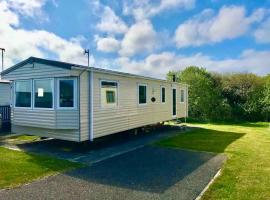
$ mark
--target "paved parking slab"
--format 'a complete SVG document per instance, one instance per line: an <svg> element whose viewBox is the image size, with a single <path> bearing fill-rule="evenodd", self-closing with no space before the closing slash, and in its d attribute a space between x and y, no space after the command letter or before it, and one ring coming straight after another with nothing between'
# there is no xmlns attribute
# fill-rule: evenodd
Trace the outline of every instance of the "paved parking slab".
<svg viewBox="0 0 270 200"><path fill-rule="evenodd" d="M95 163L96 162L137 149L161 139L184 133L184 131L180 131L178 127L165 127L165 128L158 130L153 131L149 133L143 133L135 135L130 132L125 132L104 137L96 139L94 142L87 141L89 142L80 143L65 141L53 139L30 142L15 144L11 144L4 141L0 142L0 146L4 146L8 148L16 149L20 149L24 151L29 152L48 155L62 159L66 159L72 161L81 162L87 164Z"/></svg>
<svg viewBox="0 0 270 200"><path fill-rule="evenodd" d="M156 147L146 146L96 163L81 169L77 169L67 173L61 174L14 189L0 191L0 199L32 199L120 199L180 199L188 200L195 199L214 176L221 167L225 159L225 155L180 150Z"/></svg>

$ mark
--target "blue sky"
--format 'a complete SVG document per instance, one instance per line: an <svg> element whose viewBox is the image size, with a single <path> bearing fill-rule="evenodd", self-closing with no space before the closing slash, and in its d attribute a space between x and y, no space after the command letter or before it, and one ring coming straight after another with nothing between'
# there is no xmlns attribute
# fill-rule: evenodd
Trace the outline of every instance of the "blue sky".
<svg viewBox="0 0 270 200"><path fill-rule="evenodd" d="M250 72L264 75L270 72L270 0L253 1L239 0L232 1L210 0L201 1L195 0L158 0L154 1L146 0L82 0L78 1L64 0L0 0L0 46L6 48L5 69L30 56L34 56L87 65L86 58L83 54L83 48L89 48L91 53L90 62L92 66L112 69L139 74L164 78L168 70L181 70L188 66L193 65L204 67L211 71L224 72Z"/></svg>

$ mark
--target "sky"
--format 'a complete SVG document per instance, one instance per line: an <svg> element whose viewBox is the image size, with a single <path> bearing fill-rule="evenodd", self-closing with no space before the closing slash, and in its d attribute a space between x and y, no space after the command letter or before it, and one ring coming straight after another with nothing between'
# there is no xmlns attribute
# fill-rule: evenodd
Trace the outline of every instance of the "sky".
<svg viewBox="0 0 270 200"><path fill-rule="evenodd" d="M263 75L270 73L270 0L205 0L201 1L197 0L77 0L0 0L0 47L5 48L5 69L31 56L68 62L87 66L87 58L83 53L84 49L90 49L90 66L98 67L160 78L165 78L168 71L173 70L182 70L189 66L197 66L205 68L210 71L223 73L248 72Z"/></svg>

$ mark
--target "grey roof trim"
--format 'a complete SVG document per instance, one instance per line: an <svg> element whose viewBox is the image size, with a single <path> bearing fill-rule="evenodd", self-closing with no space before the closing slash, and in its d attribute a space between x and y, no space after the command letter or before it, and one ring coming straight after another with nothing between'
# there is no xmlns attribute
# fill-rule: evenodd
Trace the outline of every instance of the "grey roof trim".
<svg viewBox="0 0 270 200"><path fill-rule="evenodd" d="M91 67L86 67L88 68L83 67L73 66L72 69L74 69L85 70L85 69L89 71L92 70L95 72L97 72L109 74L121 76L137 78L142 78L142 79L158 81L163 82L177 84L187 85L184 83L174 82L163 79L161 79L145 76L139 75L128 73L122 72L111 70L99 68Z"/></svg>
<svg viewBox="0 0 270 200"><path fill-rule="evenodd" d="M71 70L72 69L88 70L92 70L96 72L106 73L110 74L119 75L130 77L136 77L145 79L152 80L160 81L170 83L187 85L183 83L178 83L161 79L150 77L139 75L128 73L111 70L99 68L91 67L64 62L57 61L45 59L34 57L29 57L29 58L5 70L1 73L2 76L7 74L27 64L38 63L53 66L57 67Z"/></svg>
<svg viewBox="0 0 270 200"><path fill-rule="evenodd" d="M12 71L13 71L27 64L37 63L49 65L66 69L71 69L72 66L74 66L74 64L62 62L50 60L38 58L36 57L29 57L29 58L5 70L1 73L1 75L5 75Z"/></svg>

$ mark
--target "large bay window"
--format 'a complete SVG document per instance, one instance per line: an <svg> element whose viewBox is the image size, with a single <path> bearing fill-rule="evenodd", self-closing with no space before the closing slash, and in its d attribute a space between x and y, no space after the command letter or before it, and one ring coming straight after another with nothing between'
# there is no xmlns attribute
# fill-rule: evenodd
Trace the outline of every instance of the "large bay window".
<svg viewBox="0 0 270 200"><path fill-rule="evenodd" d="M104 107L109 106L116 106L117 104L118 83L115 81L101 81L101 105Z"/></svg>
<svg viewBox="0 0 270 200"><path fill-rule="evenodd" d="M57 101L57 109L71 109L76 108L77 104L77 78L61 78L57 79L51 78L47 78L45 79L18 80L14 84L14 103L16 108L44 109L54 109L54 101ZM110 102L114 100L110 93L108 96ZM57 87L54 87L55 80L57 80Z"/></svg>
<svg viewBox="0 0 270 200"><path fill-rule="evenodd" d="M76 104L76 79L59 79L58 84L58 107L61 108L75 108Z"/></svg>
<svg viewBox="0 0 270 200"><path fill-rule="evenodd" d="M32 89L31 80L26 80L22 81L16 81L15 84L15 107L23 107L27 108L31 107L31 93Z"/></svg>
<svg viewBox="0 0 270 200"><path fill-rule="evenodd" d="M34 80L34 107L37 108L53 108L53 79L42 79L38 80Z"/></svg>

